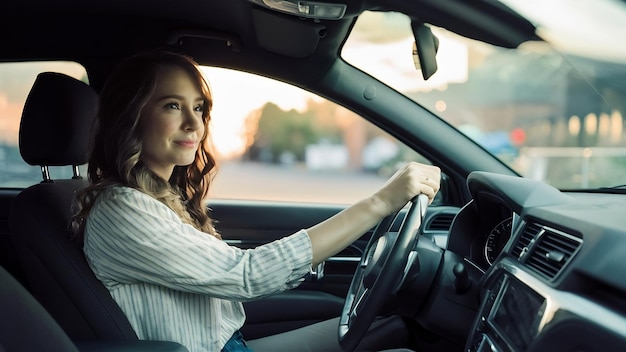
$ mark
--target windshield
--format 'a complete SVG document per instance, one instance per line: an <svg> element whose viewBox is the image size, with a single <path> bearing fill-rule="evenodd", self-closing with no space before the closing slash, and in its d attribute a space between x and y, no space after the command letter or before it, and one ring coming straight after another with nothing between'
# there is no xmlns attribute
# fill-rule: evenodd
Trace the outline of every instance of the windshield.
<svg viewBox="0 0 626 352"><path fill-rule="evenodd" d="M426 81L414 66L411 50L414 41L408 17L399 13L367 12L360 16L342 51L342 58L409 97L445 120L523 176L543 181L560 189L576 189L607 187L624 184L626 172L626 139L623 119L626 112L626 49L620 42L626 35L626 8L623 3L611 1L527 1L507 0L507 5L526 15L538 28L537 34L548 42L528 42L515 49L506 49L465 38L440 28L431 28L440 41L437 55L438 71Z"/></svg>

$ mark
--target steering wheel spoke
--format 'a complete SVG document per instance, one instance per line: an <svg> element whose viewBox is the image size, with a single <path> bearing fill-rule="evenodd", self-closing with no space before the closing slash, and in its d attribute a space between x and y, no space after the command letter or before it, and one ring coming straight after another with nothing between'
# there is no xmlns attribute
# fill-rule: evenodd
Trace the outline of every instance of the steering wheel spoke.
<svg viewBox="0 0 626 352"><path fill-rule="evenodd" d="M364 288L356 297L350 313L349 322L351 322L358 318L361 310L362 308L362 303L365 301L368 294L368 289Z"/></svg>

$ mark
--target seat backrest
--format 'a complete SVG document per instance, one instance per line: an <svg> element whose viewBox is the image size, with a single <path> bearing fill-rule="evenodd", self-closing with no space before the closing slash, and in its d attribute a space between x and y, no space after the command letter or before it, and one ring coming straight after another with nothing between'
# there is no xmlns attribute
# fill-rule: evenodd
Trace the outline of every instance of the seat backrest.
<svg viewBox="0 0 626 352"><path fill-rule="evenodd" d="M29 289L33 295L59 324L72 340L117 340L138 339L127 319L101 282L96 278L88 265L79 242L73 239L70 228L75 191L87 185L87 181L78 176L78 166L87 163L90 137L95 120L97 101L97 93L83 82L62 74L46 72L38 76L27 98L21 119L19 146L22 157L28 164L42 166L43 181L24 190L14 199L9 216L9 227ZM76 172L73 179L51 180L46 166L72 166Z"/></svg>

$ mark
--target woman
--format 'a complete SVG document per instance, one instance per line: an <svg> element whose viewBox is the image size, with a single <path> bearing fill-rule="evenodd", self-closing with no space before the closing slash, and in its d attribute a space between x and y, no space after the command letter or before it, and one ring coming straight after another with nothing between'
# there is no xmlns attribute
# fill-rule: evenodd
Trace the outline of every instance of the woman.
<svg viewBox="0 0 626 352"><path fill-rule="evenodd" d="M73 223L76 232L84 242L84 252L93 271L125 313L140 339L177 341L192 351L218 351L236 346L246 347L238 330L244 323L245 315L241 302L273 294L296 287L311 268L349 245L385 216L399 209L418 193L427 194L432 200L439 188L440 172L436 167L412 163L400 171L377 192L318 225L252 250L241 250L226 244L215 229L204 202L215 167L215 159L208 148L210 111L212 103L209 87L196 63L185 56L164 52L137 55L122 62L110 76L101 92L97 129L88 168L91 185L78 196L78 210ZM333 348L338 348L335 331L328 339Z"/></svg>

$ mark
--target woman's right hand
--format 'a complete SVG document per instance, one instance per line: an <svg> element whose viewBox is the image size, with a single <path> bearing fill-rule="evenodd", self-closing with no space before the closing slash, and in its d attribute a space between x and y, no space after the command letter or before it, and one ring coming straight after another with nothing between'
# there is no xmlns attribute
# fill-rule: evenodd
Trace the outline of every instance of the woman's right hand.
<svg viewBox="0 0 626 352"><path fill-rule="evenodd" d="M380 211L381 218L397 211L405 205L409 201L419 194L424 194L428 196L430 204L440 188L441 172L438 167L415 162L411 162L406 165L395 173L383 186L370 197L376 206Z"/></svg>

